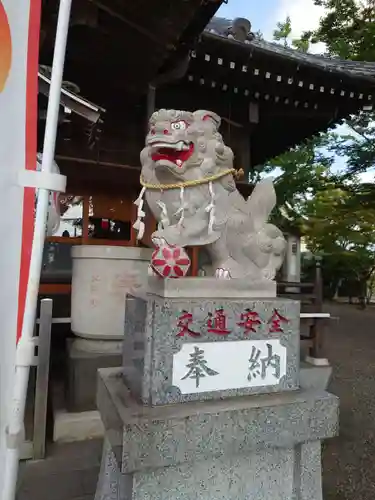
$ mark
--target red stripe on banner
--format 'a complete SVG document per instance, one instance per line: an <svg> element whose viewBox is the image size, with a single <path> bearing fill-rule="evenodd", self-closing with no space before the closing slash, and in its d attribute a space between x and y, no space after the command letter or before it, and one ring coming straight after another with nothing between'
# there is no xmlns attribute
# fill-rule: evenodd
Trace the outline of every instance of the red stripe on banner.
<svg viewBox="0 0 375 500"><path fill-rule="evenodd" d="M38 63L41 8L41 0L30 0L30 6L28 44L27 67L26 100L26 169L36 170L37 139L38 99ZM33 238L34 220L35 190L32 188L25 188L24 192L21 257L20 270L19 293L18 299L19 301L17 325L17 343L21 335L25 305Z"/></svg>

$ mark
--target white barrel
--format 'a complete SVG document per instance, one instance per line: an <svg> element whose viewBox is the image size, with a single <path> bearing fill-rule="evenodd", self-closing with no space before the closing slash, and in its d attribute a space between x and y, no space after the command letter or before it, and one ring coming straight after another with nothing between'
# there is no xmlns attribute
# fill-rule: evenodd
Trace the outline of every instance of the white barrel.
<svg viewBox="0 0 375 500"><path fill-rule="evenodd" d="M148 268L153 250L135 247L124 247L83 245L72 247L73 268L72 279L71 310L71 328L76 335L87 339L108 340L119 340L123 338L124 332L125 310L125 298L127 293L139 289L146 284L148 276Z"/></svg>

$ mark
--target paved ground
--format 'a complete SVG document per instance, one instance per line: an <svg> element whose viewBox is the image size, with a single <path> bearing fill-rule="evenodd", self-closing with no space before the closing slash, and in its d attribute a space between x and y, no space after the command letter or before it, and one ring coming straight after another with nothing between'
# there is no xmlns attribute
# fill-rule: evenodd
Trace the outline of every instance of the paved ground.
<svg viewBox="0 0 375 500"><path fill-rule="evenodd" d="M331 314L340 318L337 322L333 320L325 342L326 353L334 368L334 374L329 390L340 397L340 436L327 442L325 446L323 463L324 469L323 477L325 494L323 500L375 500L375 337L375 307L365 311L358 310L355 306L338 305L327 307Z"/></svg>
<svg viewBox="0 0 375 500"><path fill-rule="evenodd" d="M49 457L45 460L31 462L21 467L17 500L93 500L99 472L102 447L101 439L84 442L50 446L48 452Z"/></svg>
<svg viewBox="0 0 375 500"><path fill-rule="evenodd" d="M335 368L330 390L341 398L340 436L327 442L324 447L324 500L375 500L375 314L375 308L365 311L359 311L355 306L338 305L326 307L339 320L330 322L330 328L326 335L325 346L326 354ZM78 443L52 448L53 456L44 461L29 464L22 475L18 500L93 500L99 468L101 449L101 441L93 441L85 444Z"/></svg>

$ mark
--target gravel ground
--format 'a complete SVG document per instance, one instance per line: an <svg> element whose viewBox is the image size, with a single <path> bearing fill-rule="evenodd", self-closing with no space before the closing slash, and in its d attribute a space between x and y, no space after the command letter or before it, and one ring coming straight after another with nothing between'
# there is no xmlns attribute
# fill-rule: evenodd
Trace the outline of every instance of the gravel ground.
<svg viewBox="0 0 375 500"><path fill-rule="evenodd" d="M329 391L340 397L340 436L328 441L324 444L323 465L324 500L375 500L375 340L375 307L361 312L356 306L343 305L330 305L325 309L339 319L331 321L325 337L324 346L325 352L334 369Z"/></svg>

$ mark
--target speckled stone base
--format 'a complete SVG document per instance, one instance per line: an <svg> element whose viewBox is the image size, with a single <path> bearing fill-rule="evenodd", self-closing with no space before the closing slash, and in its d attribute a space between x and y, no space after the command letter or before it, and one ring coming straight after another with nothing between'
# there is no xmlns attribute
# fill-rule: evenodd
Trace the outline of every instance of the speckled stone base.
<svg viewBox="0 0 375 500"><path fill-rule="evenodd" d="M267 299L191 299L163 298L150 294L146 298L127 296L126 304L123 364L125 381L134 396L147 405L157 405L227 398L237 396L295 390L299 388L299 373L300 345L299 322L300 304L296 301L275 298ZM238 386L230 389L202 392L181 393L180 389L173 384L173 357L185 344L192 344L191 350L203 343L246 341L249 358L252 348L251 340L279 340L281 345L286 348L286 374L273 385L257 386L252 387ZM214 317L216 310L222 310L225 317L228 334L218 334L207 330L207 318ZM254 324L254 331L246 330L244 317L247 311L256 314L260 324ZM280 324L280 331L272 331L270 321L276 311L288 320ZM224 363L218 370L231 370ZM183 331L183 324L188 325L189 331ZM190 322L186 323L186 316L190 314Z"/></svg>
<svg viewBox="0 0 375 500"><path fill-rule="evenodd" d="M103 454L102 469L95 500L318 500L322 500L320 440L336 435L338 423L338 398L323 391L300 391L276 394L240 397L232 400L197 403L188 403L152 408L137 404L124 385L120 369L101 369L99 373L97 404L106 430L106 443Z"/></svg>
<svg viewBox="0 0 375 500"><path fill-rule="evenodd" d="M150 293L166 298L192 299L190 297L212 299L247 299L253 297L258 298L275 298L277 293L276 281L265 280L261 282L253 282L248 279L234 279L226 280L207 277L186 277L182 279L163 279L156 277L149 277L148 282L148 289Z"/></svg>

